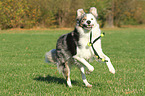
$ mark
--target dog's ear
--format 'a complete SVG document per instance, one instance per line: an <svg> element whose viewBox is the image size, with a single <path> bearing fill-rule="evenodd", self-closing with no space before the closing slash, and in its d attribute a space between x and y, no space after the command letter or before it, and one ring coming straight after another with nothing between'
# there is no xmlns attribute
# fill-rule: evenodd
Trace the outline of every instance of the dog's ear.
<svg viewBox="0 0 145 96"><path fill-rule="evenodd" d="M90 9L90 13L91 13L96 17L98 17L97 10L95 7L91 7Z"/></svg>
<svg viewBox="0 0 145 96"><path fill-rule="evenodd" d="M77 12L77 18L81 17L81 15L85 13L83 9L78 9Z"/></svg>

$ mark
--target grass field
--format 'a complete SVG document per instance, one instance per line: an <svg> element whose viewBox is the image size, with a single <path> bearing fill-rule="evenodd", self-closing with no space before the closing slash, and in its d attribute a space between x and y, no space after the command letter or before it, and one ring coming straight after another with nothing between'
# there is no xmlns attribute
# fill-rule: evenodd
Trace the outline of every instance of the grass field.
<svg viewBox="0 0 145 96"><path fill-rule="evenodd" d="M20 95L33 96L53 96L51 95L60 96L122 96L126 95L133 96L143 96L145 93L144 91L145 73L145 29L137 28L124 28L120 29L108 30L103 30L107 34L102 40L102 45L104 53L109 56L116 70L116 74L114 75L110 73L107 67L104 63L99 63L95 61L91 63L95 69L90 75L86 75L88 80L93 86L92 88L86 88L82 81L80 71L74 66L71 71L71 77L73 88L68 88L66 85L65 80L61 74L59 74L55 65L49 65L44 62L44 54L51 49L55 47L56 42L59 36L65 33L70 32L70 30L6 30L0 31L0 96L12 96L16 95L16 96Z"/></svg>

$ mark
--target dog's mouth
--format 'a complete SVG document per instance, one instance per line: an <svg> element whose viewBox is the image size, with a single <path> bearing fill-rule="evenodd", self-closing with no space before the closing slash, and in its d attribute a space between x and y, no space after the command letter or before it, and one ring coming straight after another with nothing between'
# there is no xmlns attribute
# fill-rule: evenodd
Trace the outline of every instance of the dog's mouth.
<svg viewBox="0 0 145 96"><path fill-rule="evenodd" d="M86 29L90 29L89 30L93 28L94 26L94 24L90 25L91 24L85 25L87 24L83 24L82 27Z"/></svg>

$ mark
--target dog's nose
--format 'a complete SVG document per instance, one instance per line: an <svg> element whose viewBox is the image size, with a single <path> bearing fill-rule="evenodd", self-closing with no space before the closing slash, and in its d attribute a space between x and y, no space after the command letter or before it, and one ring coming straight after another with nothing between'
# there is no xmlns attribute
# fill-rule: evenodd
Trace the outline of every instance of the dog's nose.
<svg viewBox="0 0 145 96"><path fill-rule="evenodd" d="M91 22L92 21L88 20L87 23L90 24Z"/></svg>

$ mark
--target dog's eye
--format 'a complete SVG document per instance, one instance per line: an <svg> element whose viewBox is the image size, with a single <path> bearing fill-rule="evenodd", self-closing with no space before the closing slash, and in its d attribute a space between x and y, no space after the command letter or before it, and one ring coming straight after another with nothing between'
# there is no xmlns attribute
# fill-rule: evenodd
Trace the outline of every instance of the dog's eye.
<svg viewBox="0 0 145 96"><path fill-rule="evenodd" d="M90 19L93 20L93 18Z"/></svg>
<svg viewBox="0 0 145 96"><path fill-rule="evenodd" d="M86 19L83 19L84 22Z"/></svg>

